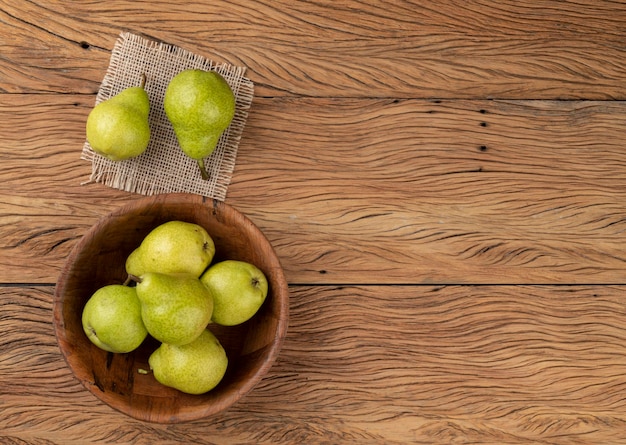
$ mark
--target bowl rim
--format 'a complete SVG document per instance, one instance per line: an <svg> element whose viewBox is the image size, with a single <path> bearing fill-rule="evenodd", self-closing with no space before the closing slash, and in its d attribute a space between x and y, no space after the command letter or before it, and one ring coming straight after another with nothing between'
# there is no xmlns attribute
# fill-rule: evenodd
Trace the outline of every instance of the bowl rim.
<svg viewBox="0 0 626 445"><path fill-rule="evenodd" d="M53 324L56 340L62 355L72 374L84 387L98 399L117 411L141 421L166 424L179 423L202 419L227 410L247 394L259 383L276 361L285 339L289 322L289 289L280 260L270 242L262 231L244 214L231 205L219 200L188 193L168 193L143 197L133 200L101 217L84 233L71 250L58 276L53 295ZM154 417L150 416L150 411L134 410L129 404L117 402L109 397L102 397L96 385L90 384L76 374L74 359L61 345L72 343L65 334L63 312L63 306L66 283L61 281L72 269L77 257L90 239L90 235L95 234L110 219L138 208L144 208L169 202L211 207L211 213L215 216L227 212L257 234L266 245L266 250L270 253L275 264L275 273L279 287L273 293L284 296L278 302L280 313L272 342L264 353L264 360L237 389L222 399L215 410L211 404L205 408L200 405L195 406L193 410L181 410L174 415Z"/></svg>

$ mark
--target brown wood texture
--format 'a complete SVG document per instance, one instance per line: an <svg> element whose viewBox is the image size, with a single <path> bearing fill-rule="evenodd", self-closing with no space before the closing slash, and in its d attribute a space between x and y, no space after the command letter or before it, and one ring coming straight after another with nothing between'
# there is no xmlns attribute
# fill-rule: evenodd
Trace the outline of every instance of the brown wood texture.
<svg viewBox="0 0 626 445"><path fill-rule="evenodd" d="M0 444L355 444L626 444L626 144L626 3L608 0L344 1L126 1L89 2L4 0L0 5L0 333ZM135 420L101 403L72 376L55 340L52 314L54 287L64 262L82 235L101 217L140 197L87 182L91 166L80 159L85 121L107 67L113 45L122 30L173 44L217 61L245 66L256 91L226 202L246 214L269 237L281 261L291 291L289 329L277 362L258 386L225 414L197 422L162 425Z"/></svg>
<svg viewBox="0 0 626 445"><path fill-rule="evenodd" d="M52 287L0 288L0 327L5 334L0 341L1 437L4 443L57 443L61 444L112 443L292 444L297 443L441 444L458 443L519 444L537 443L566 444L624 443L626 436L625 364L626 343L624 286L373 286L296 286L292 287L291 324L280 357L265 379L235 407L211 420L165 426L141 422L114 411L97 400L78 383L66 367L50 330Z"/></svg>
<svg viewBox="0 0 626 445"><path fill-rule="evenodd" d="M244 134L227 200L254 220L274 243L291 283L623 283L626 278L626 245L622 242L626 225L624 206L626 199L626 106L625 102L583 101L471 101L344 99L257 99L254 103ZM0 261L6 281L53 283L64 259L77 238L104 213L135 197L112 192L96 184L81 186L89 178L90 166L78 158L86 115L93 104L89 98L73 95L47 95L44 103L39 95L6 95L0 108L7 117L0 124L5 143L0 148L4 169L0 192L6 206L6 234L0 241ZM23 264L36 261L41 265L25 273ZM27 217L28 224L8 224Z"/></svg>
<svg viewBox="0 0 626 445"><path fill-rule="evenodd" d="M469 2L458 0L380 2L376 0L332 2L283 1L199 1L180 4L170 1L137 2L114 0L101 3L55 0L43 2L5 1L0 12L2 57L0 61L0 92L95 92L107 66L111 48L121 29L184 47L217 60L248 66L259 95L347 96L472 98L623 99L626 79L626 50L624 46L626 3L607 0L550 1L484 0Z"/></svg>

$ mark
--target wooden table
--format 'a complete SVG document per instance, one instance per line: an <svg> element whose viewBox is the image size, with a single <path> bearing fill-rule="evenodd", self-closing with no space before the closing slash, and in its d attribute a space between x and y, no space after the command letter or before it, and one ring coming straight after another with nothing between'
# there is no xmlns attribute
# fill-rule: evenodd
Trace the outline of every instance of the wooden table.
<svg viewBox="0 0 626 445"><path fill-rule="evenodd" d="M453 444L626 444L626 52L626 3L606 0L546 1L514 0L346 1L117 1L96 2L3 0L0 13L0 444ZM80 158L85 124L118 36L123 30L175 45L214 60L246 67L256 90L226 201L249 216L270 238L284 266L291 292L291 321L282 352L267 377L231 410L212 419L173 425L142 423L103 405L72 376L58 349L52 326L52 302L56 278L70 250L97 219L140 196L95 184L83 185L91 166Z"/></svg>

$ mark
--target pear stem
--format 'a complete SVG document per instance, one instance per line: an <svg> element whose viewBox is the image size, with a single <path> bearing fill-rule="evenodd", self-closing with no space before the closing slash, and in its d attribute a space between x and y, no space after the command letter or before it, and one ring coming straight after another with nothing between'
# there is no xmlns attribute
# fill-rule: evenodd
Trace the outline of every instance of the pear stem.
<svg viewBox="0 0 626 445"><path fill-rule="evenodd" d="M145 85L146 81L146 75L147 74L143 73L141 75L140 85L139 86L143 89Z"/></svg>
<svg viewBox="0 0 626 445"><path fill-rule="evenodd" d="M207 180L209 179L209 175L207 170L206 169L203 159L198 159L197 161L200 171L201 175L203 180Z"/></svg>
<svg viewBox="0 0 626 445"><path fill-rule="evenodd" d="M130 274L129 273L123 285L127 286L133 281L137 283L141 283L142 279L140 277Z"/></svg>

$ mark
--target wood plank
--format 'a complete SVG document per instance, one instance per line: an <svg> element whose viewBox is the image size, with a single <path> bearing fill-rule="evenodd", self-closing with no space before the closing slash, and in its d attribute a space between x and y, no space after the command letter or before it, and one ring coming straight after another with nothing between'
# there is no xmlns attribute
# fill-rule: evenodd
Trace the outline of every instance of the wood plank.
<svg viewBox="0 0 626 445"><path fill-rule="evenodd" d="M262 223L279 248L288 270L297 270L301 282L405 282L484 283L559 282L624 282L624 242L626 187L626 162L622 142L626 136L625 103L588 102L422 101L276 100L253 109L241 150L228 198ZM263 222L265 208L271 209L272 222ZM288 123L280 116L290 116Z"/></svg>
<svg viewBox="0 0 626 445"><path fill-rule="evenodd" d="M132 420L100 403L72 377L59 352L52 331L52 287L0 287L0 330L5 333L0 340L0 440L4 443L31 443L62 444L95 443L173 444L182 441L200 444L252 443L265 444L320 443L418 444L447 443L515 444L548 443L556 445L622 443L626 438L626 309L623 303L624 286L291 286L291 324L278 361L262 382L230 411L209 420L164 427Z"/></svg>
<svg viewBox="0 0 626 445"><path fill-rule="evenodd" d="M126 30L175 45L219 61L246 66L259 96L388 97L408 98L623 99L626 80L626 3L606 0L547 1L483 0L474 3L451 0L378 2L373 0L334 2L296 2L289 0L254 3L254 11L247 1L200 1L182 5L166 1L138 5L131 1L109 1L100 4L59 0L52 2L11 2L0 7L0 92L24 92L95 93L108 65L111 50L120 31Z"/></svg>
<svg viewBox="0 0 626 445"><path fill-rule="evenodd" d="M626 224L626 154L621 145L626 136L626 102L478 101L450 101L256 98L243 137L227 201L252 217L274 244L292 283L626 283L626 246L622 240ZM70 247L99 217L139 196L113 190L99 184L81 185L90 174L90 166L80 159L86 115L93 104L86 96L60 95L6 95L0 99L0 132L5 140L0 149L0 192L2 237L0 241L0 283L54 283ZM38 264L25 278L23 264Z"/></svg>

